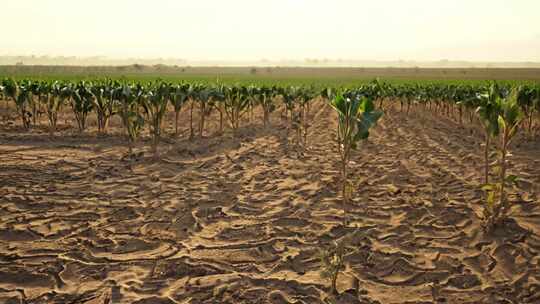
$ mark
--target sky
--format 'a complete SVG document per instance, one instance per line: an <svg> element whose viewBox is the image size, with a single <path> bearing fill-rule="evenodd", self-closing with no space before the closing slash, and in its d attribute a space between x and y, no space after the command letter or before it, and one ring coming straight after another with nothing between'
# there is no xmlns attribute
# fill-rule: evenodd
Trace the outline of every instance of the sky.
<svg viewBox="0 0 540 304"><path fill-rule="evenodd" d="M0 0L2 8L0 23L3 32L0 39L0 55L99 56L115 58L181 58L191 60L272 60L316 58L367 60L407 60L430 61L443 59L477 61L540 61L540 0L279 0L91 0Z"/></svg>

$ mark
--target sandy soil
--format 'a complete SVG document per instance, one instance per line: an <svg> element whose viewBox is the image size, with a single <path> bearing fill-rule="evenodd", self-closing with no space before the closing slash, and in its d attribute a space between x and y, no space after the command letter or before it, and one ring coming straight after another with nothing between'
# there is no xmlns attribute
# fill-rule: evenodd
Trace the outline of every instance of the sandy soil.
<svg viewBox="0 0 540 304"><path fill-rule="evenodd" d="M214 135L191 142L183 137L167 140L161 146L161 161L154 161L141 142L138 157L124 158L126 146L117 134L98 139L94 134L77 135L64 128L56 138L50 140L45 131L22 132L16 127L4 124L0 130L0 303L324 303L330 283L319 275L318 251L333 241L353 232L352 242L347 251L347 269L338 277L339 303L540 303L540 144L519 142L513 151L511 171L524 178L521 191L512 197L511 221L492 235L483 234L480 221L483 193L477 188L482 179L481 136L446 119L416 112L408 117L393 111L387 114L351 164L357 191L349 209L350 224L345 229L342 224L343 207L337 194L338 164L334 137L335 118L330 107L320 106L314 117L307 150L300 154L285 136L286 129L275 114L272 128L264 130L258 121L250 126L246 121L238 138ZM353 291L355 277L359 283L359 292Z"/></svg>

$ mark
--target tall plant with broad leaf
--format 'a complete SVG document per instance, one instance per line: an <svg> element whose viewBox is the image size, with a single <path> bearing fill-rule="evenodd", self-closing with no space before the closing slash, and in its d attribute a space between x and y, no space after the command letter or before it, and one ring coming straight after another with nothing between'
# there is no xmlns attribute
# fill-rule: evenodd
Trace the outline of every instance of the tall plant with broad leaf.
<svg viewBox="0 0 540 304"><path fill-rule="evenodd" d="M128 141L129 154L132 154L134 145L144 125L144 119L140 113L139 108L139 102L140 98L143 93L143 88L139 85L136 86L125 84L117 88L116 95L121 104L120 109L120 113Z"/></svg>
<svg viewBox="0 0 540 304"><path fill-rule="evenodd" d="M510 94L505 98L498 98L496 101L497 105L500 110L497 118L498 132L498 160L494 167L496 170L497 182L485 185L484 189L487 193L487 204L484 214L488 229L492 228L505 219L510 206L508 202L507 193L507 188L516 184L517 176L508 174L508 156L509 146L518 131L524 115L519 103L519 89L514 88Z"/></svg>
<svg viewBox="0 0 540 304"><path fill-rule="evenodd" d="M52 137L57 128L58 116L62 107L66 101L70 99L72 94L72 89L70 84L64 84L56 81L49 87L49 93L47 96L46 108L46 112L49 122L49 130Z"/></svg>
<svg viewBox="0 0 540 304"><path fill-rule="evenodd" d="M202 138L204 134L205 123L206 121L206 117L209 116L213 107L212 101L213 93L213 88L209 87L203 87L197 91L197 99L199 107L199 137Z"/></svg>
<svg viewBox="0 0 540 304"><path fill-rule="evenodd" d="M499 87L496 83L492 83L485 94L479 95L480 103L476 111L484 129L485 140L484 153L484 183L489 184L490 154L490 147L491 139L499 134L498 118L500 111L500 106L501 92Z"/></svg>
<svg viewBox="0 0 540 304"><path fill-rule="evenodd" d="M14 102L16 106L18 112L21 118L22 124L25 129L29 129L31 122L31 114L28 109L29 101L30 87L26 84L24 82L19 84L13 79L9 78L4 81L3 84L4 89L3 90L6 97L11 98Z"/></svg>
<svg viewBox="0 0 540 304"><path fill-rule="evenodd" d="M41 103L40 102L40 89L41 85L38 81L34 81L29 84L30 93L29 94L29 102L31 106L32 124L34 127L37 126L38 122L38 116L40 108Z"/></svg>
<svg viewBox="0 0 540 304"><path fill-rule="evenodd" d="M224 117L226 116L225 101L226 97L226 93L227 87L222 84L218 83L213 89L212 98L212 106L218 111L219 115L219 133L217 134L223 134L224 124Z"/></svg>
<svg viewBox="0 0 540 304"><path fill-rule="evenodd" d="M71 105L78 125L79 132L83 132L86 128L87 117L90 112L93 108L95 96L89 89L93 84L87 84L83 81L76 85L72 92L72 101Z"/></svg>
<svg viewBox="0 0 540 304"><path fill-rule="evenodd" d="M169 99L174 109L175 115L175 136L178 136L178 126L180 111L185 103L186 103L189 97L189 84L179 84L177 85L171 86Z"/></svg>
<svg viewBox="0 0 540 304"><path fill-rule="evenodd" d="M342 189L342 194L344 209L350 198L348 176L348 166L352 151L358 149L358 143L362 140L366 140L369 136L369 131L377 122L382 117L382 112L375 109L374 103L371 98L354 93L339 94L333 98L330 104L338 115L337 136L337 141L341 164Z"/></svg>
<svg viewBox="0 0 540 304"><path fill-rule="evenodd" d="M535 87L531 86L520 86L518 90L518 102L526 118L527 132L532 139L533 135L533 119L534 113L537 109L538 104L538 93Z"/></svg>
<svg viewBox="0 0 540 304"><path fill-rule="evenodd" d="M93 96L92 100L94 109L96 113L98 125L98 133L102 135L106 133L110 118L116 113L116 109L117 99L119 96L116 91L117 90L116 86L117 84L111 81L107 81L109 82L99 84L90 87L90 91Z"/></svg>
<svg viewBox="0 0 540 304"><path fill-rule="evenodd" d="M233 134L236 135L239 127L240 121L242 117L246 111L248 106L250 97L248 93L248 88L241 86L234 86L225 89L224 94L225 92L224 106L226 115L233 131Z"/></svg>
<svg viewBox="0 0 540 304"><path fill-rule="evenodd" d="M253 87L252 92L253 96L261 106L263 110L263 125L266 127L270 125L270 114L276 109L275 100L276 95L280 93L277 87L273 86L274 87Z"/></svg>
<svg viewBox="0 0 540 304"><path fill-rule="evenodd" d="M149 89L146 93L141 95L141 104L147 120L150 124L150 132L152 136L152 144L151 148L155 158L158 156L158 146L161 135L162 124L167 108L168 100L170 92L170 88L169 84L163 83L159 83L153 88Z"/></svg>

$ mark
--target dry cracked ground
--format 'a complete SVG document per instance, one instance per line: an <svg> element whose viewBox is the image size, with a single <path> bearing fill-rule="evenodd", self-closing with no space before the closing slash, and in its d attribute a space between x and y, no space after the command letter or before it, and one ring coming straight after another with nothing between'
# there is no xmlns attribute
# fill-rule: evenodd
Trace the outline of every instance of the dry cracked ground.
<svg viewBox="0 0 540 304"><path fill-rule="evenodd" d="M447 119L416 109L408 116L390 108L365 144L354 154L351 173L355 186L354 199L347 208L349 223L343 226L343 208L338 193L338 156L334 139L335 117L330 108L321 104L314 108L307 149L300 151L293 142L293 131L286 137L286 124L274 113L272 128L263 128L258 120L247 121L238 136L213 134L217 124L212 120L205 138L189 141L184 134L177 139L167 137L161 147L161 160L153 160L142 141L135 157L125 157L126 148L120 134L98 137L92 132L80 135L64 125L54 139L38 129L25 133L13 124L3 124L0 130L0 303L323 303L329 292L329 282L320 276L319 251L335 240L352 234L346 257L346 269L338 276L339 303L540 303L540 144L520 139L513 148L511 171L522 178L520 190L512 194L511 220L491 234L484 234L479 217L483 209L481 133ZM187 130L187 116L183 114L181 128Z"/></svg>

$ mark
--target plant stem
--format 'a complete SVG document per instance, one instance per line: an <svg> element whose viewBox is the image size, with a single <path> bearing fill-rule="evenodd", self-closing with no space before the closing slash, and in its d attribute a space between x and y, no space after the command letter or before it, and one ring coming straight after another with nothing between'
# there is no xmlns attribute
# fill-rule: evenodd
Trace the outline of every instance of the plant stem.
<svg viewBox="0 0 540 304"><path fill-rule="evenodd" d="M506 195L505 190L506 168L506 161L507 147L509 136L509 130L505 129L502 135L501 159L500 181L500 195L499 193L500 200L498 213L502 213L499 211L503 211L502 214L497 214L497 217L504 217L506 212Z"/></svg>
<svg viewBox="0 0 540 304"><path fill-rule="evenodd" d="M193 114L194 102L195 101L191 100L190 111L190 140L193 139L194 135L193 124Z"/></svg>
<svg viewBox="0 0 540 304"><path fill-rule="evenodd" d="M489 133L486 129L485 136L485 146L484 153L485 169L484 167L485 173L485 184L487 185L489 182L489 153L490 137Z"/></svg>
<svg viewBox="0 0 540 304"><path fill-rule="evenodd" d="M335 271L332 276L331 289L331 293L335 295L337 295L338 294L337 289L337 280L339 273L339 271Z"/></svg>
<svg viewBox="0 0 540 304"><path fill-rule="evenodd" d="M176 111L175 112L175 136L178 136L178 123L180 111L178 110Z"/></svg>

